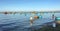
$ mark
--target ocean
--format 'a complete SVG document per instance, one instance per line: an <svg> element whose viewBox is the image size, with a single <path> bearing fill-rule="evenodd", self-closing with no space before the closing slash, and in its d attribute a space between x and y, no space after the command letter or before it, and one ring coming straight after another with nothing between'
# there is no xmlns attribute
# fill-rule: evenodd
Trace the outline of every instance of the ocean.
<svg viewBox="0 0 60 31"><path fill-rule="evenodd" d="M0 31L32 31L32 27L35 29L38 29L42 27L42 25L45 25L43 24L47 23L55 21L50 18L52 18L52 14L54 13L45 13L39 14L41 13L35 14L26 13L28 14L22 14L16 13L18 14L0 14ZM31 27L30 24L30 19L29 21L30 16L35 16L35 15L39 16L39 19L37 19L34 21L32 26ZM60 17L60 13L55 13L53 14L57 17Z"/></svg>

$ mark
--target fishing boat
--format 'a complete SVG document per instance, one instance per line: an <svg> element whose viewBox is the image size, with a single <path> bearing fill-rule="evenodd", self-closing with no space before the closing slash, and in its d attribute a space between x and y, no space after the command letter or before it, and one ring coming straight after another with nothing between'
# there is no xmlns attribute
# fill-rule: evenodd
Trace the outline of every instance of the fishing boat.
<svg viewBox="0 0 60 31"><path fill-rule="evenodd" d="M57 17L56 19L56 23L60 24L60 17Z"/></svg>

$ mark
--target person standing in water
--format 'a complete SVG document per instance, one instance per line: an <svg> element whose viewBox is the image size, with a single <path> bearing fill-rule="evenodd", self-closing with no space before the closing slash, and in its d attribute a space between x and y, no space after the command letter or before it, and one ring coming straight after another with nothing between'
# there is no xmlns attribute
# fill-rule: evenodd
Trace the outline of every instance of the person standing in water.
<svg viewBox="0 0 60 31"><path fill-rule="evenodd" d="M30 19L30 23L31 27L33 23L36 19L39 19L39 16L34 16L32 17L31 15Z"/></svg>
<svg viewBox="0 0 60 31"><path fill-rule="evenodd" d="M52 25L55 29L56 26L56 22L55 24L56 20L56 17L54 15L53 13L52 18L54 21Z"/></svg>
<svg viewBox="0 0 60 31"><path fill-rule="evenodd" d="M33 21L33 17L31 15L30 20L30 24L32 27Z"/></svg>

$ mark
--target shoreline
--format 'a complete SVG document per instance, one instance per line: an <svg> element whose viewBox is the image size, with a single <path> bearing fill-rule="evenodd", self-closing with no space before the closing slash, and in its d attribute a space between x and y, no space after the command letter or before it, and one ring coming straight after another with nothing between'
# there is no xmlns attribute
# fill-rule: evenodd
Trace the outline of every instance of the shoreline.
<svg viewBox="0 0 60 31"><path fill-rule="evenodd" d="M60 21L56 21L56 27L52 27L52 25L49 25L49 24L45 26L44 26L41 28L34 31L60 31ZM50 21L50 23L51 23L51 22Z"/></svg>

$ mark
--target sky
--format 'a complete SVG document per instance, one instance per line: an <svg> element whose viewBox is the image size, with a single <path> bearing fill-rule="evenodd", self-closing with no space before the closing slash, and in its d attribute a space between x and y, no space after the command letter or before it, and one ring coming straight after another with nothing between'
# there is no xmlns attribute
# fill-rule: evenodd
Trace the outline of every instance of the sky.
<svg viewBox="0 0 60 31"><path fill-rule="evenodd" d="M60 10L60 0L0 0L0 11L48 11L51 10L49 11L54 10Z"/></svg>

